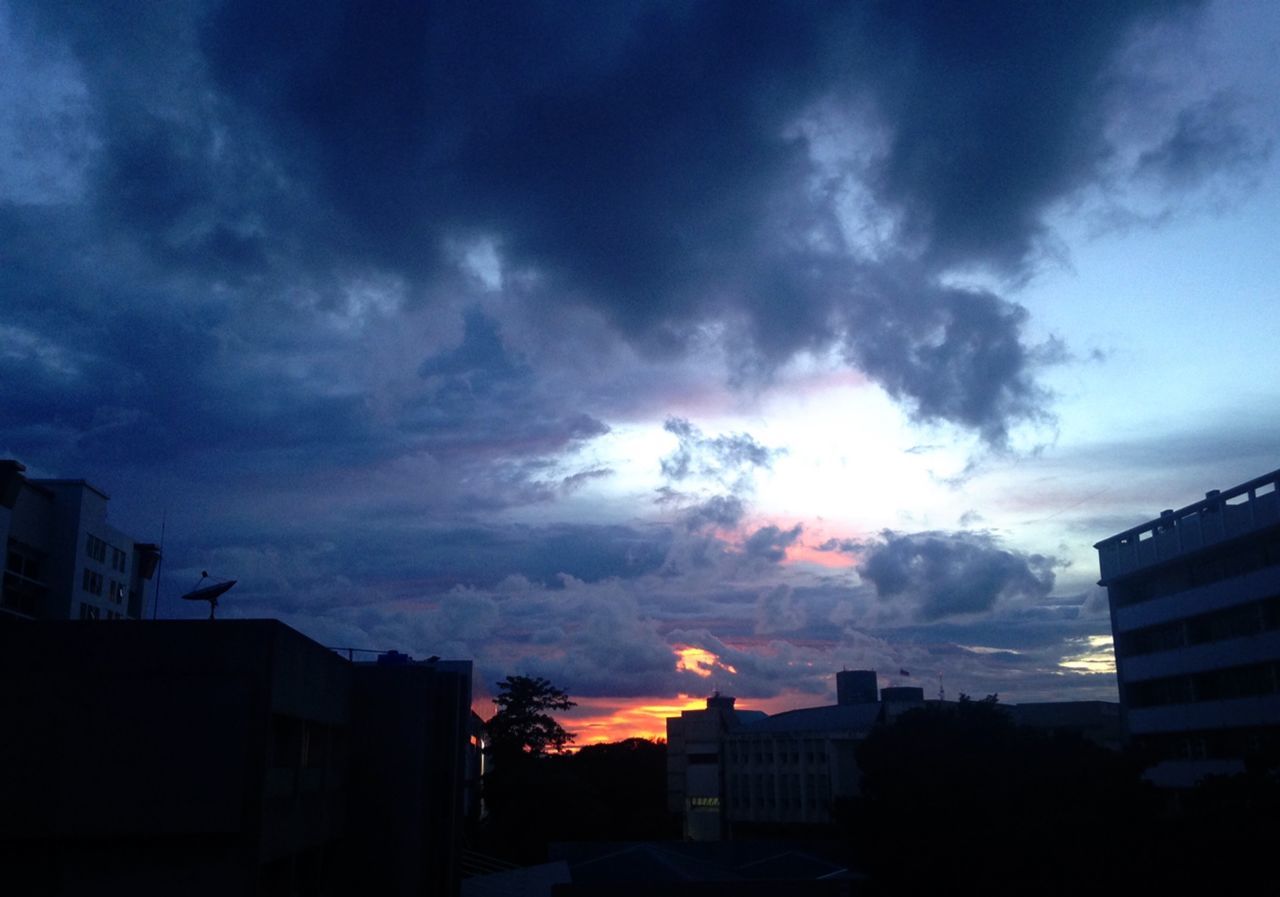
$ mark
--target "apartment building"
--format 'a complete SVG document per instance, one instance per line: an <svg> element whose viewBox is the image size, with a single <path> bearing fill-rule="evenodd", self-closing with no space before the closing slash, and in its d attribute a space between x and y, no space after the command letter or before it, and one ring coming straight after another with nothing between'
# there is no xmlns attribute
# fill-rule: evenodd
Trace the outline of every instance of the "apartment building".
<svg viewBox="0 0 1280 897"><path fill-rule="evenodd" d="M1250 760L1273 764L1280 759L1280 499L1278 470L1228 489L1209 491L1204 498L1097 543L1101 577L1109 598L1120 695L1128 737L1159 759L1148 776L1162 785L1187 786L1208 774L1240 772Z"/></svg>
<svg viewBox="0 0 1280 897"><path fill-rule="evenodd" d="M0 560L4 574L0 587L0 614L40 620L68 619L107 620L143 618L146 605L146 585L153 576L161 557L158 545L138 541L110 524L107 517L108 494L82 479L32 479L25 477L25 467L15 460L0 460Z"/></svg>

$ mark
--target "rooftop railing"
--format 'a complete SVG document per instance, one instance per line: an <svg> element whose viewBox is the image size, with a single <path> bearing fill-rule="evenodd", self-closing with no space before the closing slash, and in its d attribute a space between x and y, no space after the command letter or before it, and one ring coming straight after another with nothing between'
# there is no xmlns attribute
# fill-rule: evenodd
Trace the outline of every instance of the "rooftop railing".
<svg viewBox="0 0 1280 897"><path fill-rule="evenodd" d="M1226 490L1212 490L1202 500L1176 511L1164 510L1160 517L1096 543L1099 556L1101 580L1104 584L1112 579L1245 534L1280 522L1280 497L1276 491L1280 481L1280 469Z"/></svg>

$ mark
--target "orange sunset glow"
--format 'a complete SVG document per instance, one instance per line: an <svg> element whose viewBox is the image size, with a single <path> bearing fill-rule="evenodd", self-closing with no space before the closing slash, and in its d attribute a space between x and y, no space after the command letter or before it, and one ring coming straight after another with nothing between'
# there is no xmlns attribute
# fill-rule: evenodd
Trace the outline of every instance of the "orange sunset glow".
<svg viewBox="0 0 1280 897"><path fill-rule="evenodd" d="M682 710L705 708L705 697L680 694L674 698L652 697L635 698L628 703L620 703L616 698L580 698L576 708L558 717L562 724L576 735L575 746L619 741L628 738L666 739L666 717L678 716Z"/></svg>
<svg viewBox="0 0 1280 897"><path fill-rule="evenodd" d="M708 678L712 676L715 669L718 666L730 673L736 674L737 670L730 665L721 663L717 655L704 649L690 646L676 646L675 651L678 658L676 665L677 670L691 672L703 678Z"/></svg>
<svg viewBox="0 0 1280 897"><path fill-rule="evenodd" d="M706 697L681 694L674 697L641 697L621 702L617 698L601 697L574 697L577 706L570 711L555 714L556 719L567 729L575 734L574 747L625 740L629 738L666 739L666 717L679 716L682 710L705 708ZM473 710L485 718L492 715L493 707L478 699L473 705Z"/></svg>
<svg viewBox="0 0 1280 897"><path fill-rule="evenodd" d="M666 718L677 716L684 710L698 710L706 708L706 695L693 696L682 693L674 697L641 697L620 701L616 698L576 698L578 706L568 712L556 715L559 722L576 735L575 747L623 740L629 738L666 739ZM808 706L825 702L812 696L788 692L764 699L748 699L738 704L741 709L759 710L774 714L800 706Z"/></svg>

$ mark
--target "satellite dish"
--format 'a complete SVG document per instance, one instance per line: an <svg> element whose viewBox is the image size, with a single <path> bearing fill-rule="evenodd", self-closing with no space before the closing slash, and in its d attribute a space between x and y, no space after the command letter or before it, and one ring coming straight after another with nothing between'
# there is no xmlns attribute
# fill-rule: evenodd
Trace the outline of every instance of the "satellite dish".
<svg viewBox="0 0 1280 897"><path fill-rule="evenodd" d="M210 620L214 619L219 597L235 585L238 580L227 580L203 587L199 586L208 576L207 571L202 571L202 577L197 583L197 588L181 596L182 600L197 601L207 601L210 605Z"/></svg>

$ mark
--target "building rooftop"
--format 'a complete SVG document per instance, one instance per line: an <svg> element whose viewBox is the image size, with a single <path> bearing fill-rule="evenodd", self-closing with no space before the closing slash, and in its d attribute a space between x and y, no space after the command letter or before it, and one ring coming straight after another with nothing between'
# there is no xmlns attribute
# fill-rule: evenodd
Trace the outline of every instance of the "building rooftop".
<svg viewBox="0 0 1280 897"><path fill-rule="evenodd" d="M99 495L105 500L110 500L110 496L104 490L81 478L40 478L36 479L28 479L27 482L39 487L76 486L88 489Z"/></svg>
<svg viewBox="0 0 1280 897"><path fill-rule="evenodd" d="M1096 543L1094 547L1098 550L1102 586L1121 577L1280 523L1280 498L1276 492L1280 480L1280 469L1269 473L1226 490L1212 490L1203 499L1178 510L1165 510L1159 517Z"/></svg>
<svg viewBox="0 0 1280 897"><path fill-rule="evenodd" d="M748 723L736 731L743 733L829 731L835 730L864 731L872 727L880 713L882 704L870 703L824 706L791 710Z"/></svg>

